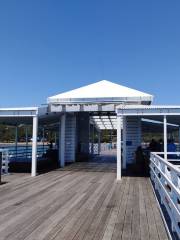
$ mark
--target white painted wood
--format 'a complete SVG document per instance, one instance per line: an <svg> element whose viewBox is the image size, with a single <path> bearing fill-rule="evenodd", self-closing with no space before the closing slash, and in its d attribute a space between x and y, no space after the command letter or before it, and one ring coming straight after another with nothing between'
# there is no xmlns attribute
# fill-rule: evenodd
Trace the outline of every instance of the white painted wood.
<svg viewBox="0 0 180 240"><path fill-rule="evenodd" d="M92 141L91 150L91 154L94 154L94 138L95 128L93 123L92 132Z"/></svg>
<svg viewBox="0 0 180 240"><path fill-rule="evenodd" d="M126 150L127 152L126 146L127 136L126 138L127 130L126 132L127 125L126 127L127 124L126 123L127 119L126 121L126 116L124 116L123 119L123 169L127 169L126 168L127 163L126 165L127 157Z"/></svg>
<svg viewBox="0 0 180 240"><path fill-rule="evenodd" d="M151 153L150 162L150 176L152 181L153 181L156 191L158 191L161 199L160 199L162 204L164 205L171 220L171 225L172 231L176 232L179 238L180 238L180 228L179 228L180 210L179 204L180 198L180 190L179 192L180 184L179 179L180 169L176 166L178 165L174 165L165 159L164 159L158 155L163 153ZM179 155L179 153L169 153L169 152L166 154L172 154Z"/></svg>
<svg viewBox="0 0 180 240"><path fill-rule="evenodd" d="M73 137L73 143L74 141L73 150L73 159L72 159L75 163L76 159L76 144L77 140L76 136L77 128L77 119L75 114L74 116L74 122Z"/></svg>
<svg viewBox="0 0 180 240"><path fill-rule="evenodd" d="M61 123L60 128L61 126L60 137L60 147L59 145L60 151L60 167L64 167L65 165L65 132L66 118L66 114L63 114L61 117Z"/></svg>
<svg viewBox="0 0 180 240"><path fill-rule="evenodd" d="M117 180L121 180L121 124L122 120L120 116L118 116L117 119Z"/></svg>
<svg viewBox="0 0 180 240"><path fill-rule="evenodd" d="M91 149L89 149L90 137L90 120L89 113L81 112L76 114L76 148L78 152L79 153L83 153L87 154L91 153Z"/></svg>
<svg viewBox="0 0 180 240"><path fill-rule="evenodd" d="M98 131L98 154L102 153L101 152L101 131Z"/></svg>
<svg viewBox="0 0 180 240"><path fill-rule="evenodd" d="M45 137L45 130L43 126L42 132L43 138L43 142L42 140L43 144L43 153L45 153L44 149ZM56 142L55 141L55 143L56 143Z"/></svg>
<svg viewBox="0 0 180 240"><path fill-rule="evenodd" d="M25 126L25 132L26 146L26 157L27 159L28 147L28 128L29 127Z"/></svg>
<svg viewBox="0 0 180 240"><path fill-rule="evenodd" d="M70 105L66 104L68 105L53 104L50 104L49 108L50 110L50 112L82 112L101 111L115 111L115 109L116 105L114 104L91 104L85 105L87 104L81 105L83 104Z"/></svg>
<svg viewBox="0 0 180 240"><path fill-rule="evenodd" d="M76 144L76 115L72 114L66 114L66 118L65 133L65 162L75 162Z"/></svg>
<svg viewBox="0 0 180 240"><path fill-rule="evenodd" d="M18 126L16 126L15 129L15 154L17 160L17 154L18 140Z"/></svg>
<svg viewBox="0 0 180 240"><path fill-rule="evenodd" d="M168 116L164 115L164 157L166 161L167 159L167 117Z"/></svg>
<svg viewBox="0 0 180 240"><path fill-rule="evenodd" d="M34 116L33 119L33 127L32 142L32 160L31 175L33 177L37 175L37 142L38 126L38 116Z"/></svg>
<svg viewBox="0 0 180 240"><path fill-rule="evenodd" d="M33 108L28 107L25 107L21 108L0 108L0 117L13 117L11 118L18 117L32 117L37 115L37 113L40 108L36 107L31 107Z"/></svg>
<svg viewBox="0 0 180 240"><path fill-rule="evenodd" d="M116 111L117 115L135 116L165 116L163 115L169 116L167 115L174 116L179 116L180 114L180 106L167 106L143 105L138 104L134 105L121 105L117 106Z"/></svg>
<svg viewBox="0 0 180 240"><path fill-rule="evenodd" d="M61 167L60 160L61 162L61 119L60 117L59 124L59 129L58 134L59 132L58 143L58 159L59 167Z"/></svg>
<svg viewBox="0 0 180 240"><path fill-rule="evenodd" d="M139 117L133 116L127 116L126 119L126 155L126 164L130 164L134 163L135 159L135 152L137 148L137 147L141 145L141 120Z"/></svg>
<svg viewBox="0 0 180 240"><path fill-rule="evenodd" d="M9 172L9 150L7 149L0 149L0 160L2 160L2 165L0 170L2 175L4 174L8 174Z"/></svg>
<svg viewBox="0 0 180 240"><path fill-rule="evenodd" d="M180 147L180 126L179 128L179 132L178 136L179 140L179 149Z"/></svg>

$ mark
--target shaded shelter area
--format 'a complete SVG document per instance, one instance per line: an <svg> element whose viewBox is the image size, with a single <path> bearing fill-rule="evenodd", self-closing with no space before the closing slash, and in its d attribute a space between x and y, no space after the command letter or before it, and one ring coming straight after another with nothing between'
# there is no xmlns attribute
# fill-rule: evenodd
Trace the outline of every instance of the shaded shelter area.
<svg viewBox="0 0 180 240"><path fill-rule="evenodd" d="M134 154L136 150L142 143L142 135L143 131L146 132L151 132L152 136L157 134L157 133L161 134L162 140L162 153L165 159L168 159L167 153L168 143L168 137L172 138L175 132L176 134L178 148L180 140L180 107L172 106L152 106L154 105L148 106L125 106L121 106L117 107L117 126L120 126L120 124L123 120L123 134L121 131L121 127L117 129L118 140L119 144L122 140L123 142L122 149L119 145L118 150L118 155L117 157L119 166L119 170L116 170L121 172L121 161L122 163L122 169L126 169L129 164L134 164L135 160ZM151 150L149 148L149 153Z"/></svg>
<svg viewBox="0 0 180 240"><path fill-rule="evenodd" d="M60 135L59 163L60 167L64 167L67 163L72 163L76 161L89 161L89 156L93 162L92 156L102 153L102 148L103 150L106 144L102 145L101 133L105 130L112 130L116 133L117 124L116 123L116 108L119 104L126 105L136 104L138 105L145 104L150 105L153 99L152 95L119 85L106 80L103 80L98 82L69 91L52 96L47 99L48 105L48 112L53 113L60 113L62 114L60 122L61 122ZM117 146L117 139L115 135L114 141L109 141L107 145L110 149ZM121 149L121 142L118 142L119 146ZM120 123L120 128L122 128L122 123Z"/></svg>
<svg viewBox="0 0 180 240"><path fill-rule="evenodd" d="M57 143L59 131L59 122L60 114L46 114L47 108L14 108L8 109L0 110L0 124L7 127L6 131L11 128L11 132L14 131L14 137L13 141L9 142L6 141L2 142L0 148L8 150L9 162L9 172L31 172L37 169L38 173L42 173L59 167L58 164L58 148ZM23 128L24 130L24 134L23 138L19 138L19 131ZM48 142L47 137L50 137ZM34 163L34 168L33 165L33 161Z"/></svg>
<svg viewBox="0 0 180 240"><path fill-rule="evenodd" d="M56 151L56 157L54 154L53 160L58 159L57 166L62 168L66 165L79 161L92 159L96 154L100 154L102 151L106 151L106 145L109 149L117 147L117 151L120 151L122 143L115 136L117 126L118 128L119 132L118 136L121 136L123 122L118 121L119 127L117 125L116 114L116 108L119 104L124 105L130 105L134 104L139 105L145 104L150 105L153 99L152 95L119 85L105 80L103 80L96 83L92 84L50 97L47 100L47 107L34 108L34 113L33 108L5 109L0 109L2 115L0 117L7 121L11 121L17 128L18 124L32 124L32 140L31 175L36 176L37 172L38 160L40 164L40 158L38 154L38 149L39 145L38 140L38 129L42 129L49 128L57 133L55 143L56 148L54 152ZM114 135L109 142L102 145L101 134L103 130L114 130ZM135 134L139 137L138 142L140 139L140 132L138 127L138 133L136 130ZM27 116L23 114L27 111L29 111ZM11 111L9 116L7 111ZM120 172L118 168L117 172Z"/></svg>

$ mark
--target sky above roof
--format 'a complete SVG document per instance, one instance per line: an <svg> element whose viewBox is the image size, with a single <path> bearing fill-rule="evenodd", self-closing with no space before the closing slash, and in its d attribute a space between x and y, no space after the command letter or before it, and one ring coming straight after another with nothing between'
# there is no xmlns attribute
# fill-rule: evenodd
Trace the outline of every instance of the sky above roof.
<svg viewBox="0 0 180 240"><path fill-rule="evenodd" d="M35 106L46 102L47 97L92 83L104 79L154 95L156 104L180 104L179 94L180 90L180 17L180 1L158 0L147 1L141 0L114 1L100 0L96 1L72 0L33 0L29 1L19 0L1 0L0 5L0 80L1 85L0 102L0 107L12 106Z"/></svg>

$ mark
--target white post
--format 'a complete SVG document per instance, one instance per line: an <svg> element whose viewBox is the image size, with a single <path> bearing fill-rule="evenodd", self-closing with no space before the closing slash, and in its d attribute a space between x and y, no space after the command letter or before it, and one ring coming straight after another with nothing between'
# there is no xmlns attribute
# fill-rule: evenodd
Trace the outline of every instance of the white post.
<svg viewBox="0 0 180 240"><path fill-rule="evenodd" d="M26 125L25 127L25 131L26 145L26 160L28 156L28 129Z"/></svg>
<svg viewBox="0 0 180 240"><path fill-rule="evenodd" d="M121 117L119 116L117 116L117 180L121 180Z"/></svg>
<svg viewBox="0 0 180 240"><path fill-rule="evenodd" d="M125 115L123 118L123 169L126 169L126 157L127 159L126 154L126 140L127 142L126 133L126 122L127 120Z"/></svg>
<svg viewBox="0 0 180 240"><path fill-rule="evenodd" d="M42 140L43 144L43 155L45 153L44 149L44 145L45 133L44 127L43 126L42 132L43 138L43 142Z"/></svg>
<svg viewBox="0 0 180 240"><path fill-rule="evenodd" d="M178 135L179 139L179 144L178 151L180 151L180 125L179 127L179 137Z"/></svg>
<svg viewBox="0 0 180 240"><path fill-rule="evenodd" d="M59 147L60 149L60 167L64 167L65 165L65 130L66 116L64 113L61 117L61 128L60 143Z"/></svg>
<svg viewBox="0 0 180 240"><path fill-rule="evenodd" d="M38 116L34 116L33 119L33 129L32 144L32 160L31 175L32 177L36 176L37 172L37 142L38 126Z"/></svg>
<svg viewBox="0 0 180 240"><path fill-rule="evenodd" d="M164 117L164 159L167 160L167 118L165 114Z"/></svg>
<svg viewBox="0 0 180 240"><path fill-rule="evenodd" d="M17 154L18 140L18 126L16 126L15 129L15 154L17 160Z"/></svg>
<svg viewBox="0 0 180 240"><path fill-rule="evenodd" d="M93 125L92 138L91 152L91 154L94 154L94 129L95 131L94 127L94 123Z"/></svg>
<svg viewBox="0 0 180 240"><path fill-rule="evenodd" d="M72 159L74 163L76 160L76 142L77 138L76 140L77 130L76 132L77 126L77 121L76 116L74 113L73 120L74 118L74 123L73 127L74 131L73 139L74 143L73 154L73 159Z"/></svg>
<svg viewBox="0 0 180 240"><path fill-rule="evenodd" d="M58 160L59 166L61 166L60 161L61 163L61 119L60 117L59 126L59 132L58 145Z"/></svg>
<svg viewBox="0 0 180 240"><path fill-rule="evenodd" d="M98 136L98 156L100 154L101 150L101 131L99 129Z"/></svg>

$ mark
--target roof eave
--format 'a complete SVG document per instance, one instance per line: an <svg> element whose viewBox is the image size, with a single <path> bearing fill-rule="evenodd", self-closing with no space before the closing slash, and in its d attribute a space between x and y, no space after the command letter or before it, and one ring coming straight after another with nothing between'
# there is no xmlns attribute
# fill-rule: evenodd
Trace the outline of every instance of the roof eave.
<svg viewBox="0 0 180 240"><path fill-rule="evenodd" d="M105 103L114 103L131 102L152 102L153 100L153 96L144 96L140 97L124 97L102 98L51 98L51 97L47 99L48 104L86 104Z"/></svg>

